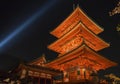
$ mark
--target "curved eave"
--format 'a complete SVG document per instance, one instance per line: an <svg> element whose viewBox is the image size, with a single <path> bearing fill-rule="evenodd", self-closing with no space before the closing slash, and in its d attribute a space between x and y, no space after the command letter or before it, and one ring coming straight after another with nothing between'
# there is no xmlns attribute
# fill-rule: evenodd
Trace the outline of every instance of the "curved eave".
<svg viewBox="0 0 120 84"><path fill-rule="evenodd" d="M69 60L75 60L73 59L77 57L78 59L79 57L80 56L84 56L91 60L95 61L102 66L99 67L95 65L93 66L96 70L105 69L110 67L115 66L118 64L114 62L113 62L98 54L94 51L90 49L90 48L85 45L81 45L83 46L80 46L76 49L72 51L69 53L64 54L60 57L56 59L51 62L46 64L46 66L51 67L58 66L58 65L66 63L68 61L69 63Z"/></svg>
<svg viewBox="0 0 120 84"><path fill-rule="evenodd" d="M96 51L97 51L101 50L110 46L110 44L106 42L101 38L96 35L88 29L85 25L81 24L81 26L83 33L82 31L82 36L84 40L85 44L86 44L91 48Z"/></svg>
<svg viewBox="0 0 120 84"><path fill-rule="evenodd" d="M91 19L78 7L63 21L57 28L56 28L51 32L49 33L51 34L58 38L62 37L62 36L66 34L60 31L64 31L62 30L67 31L66 33L70 31L70 29L68 29L70 25L71 25L75 23L75 20L79 20L76 22L82 21L90 30L96 34L98 34L102 32L104 30L94 22L91 20L93 19ZM73 18L76 16L79 18L77 19ZM72 24L69 24L70 23Z"/></svg>
<svg viewBox="0 0 120 84"><path fill-rule="evenodd" d="M57 40L53 43L48 46L49 49L59 53L62 53L60 51L62 47L59 46L64 45L67 43L74 37L80 34L81 34L82 38L83 38L85 43L94 50L97 51L101 50L102 49L110 46L110 45L99 37L93 33L87 28L86 27L82 22L79 22L79 24L77 24L77 26L68 33L66 34L62 37ZM82 43L78 44L81 45L81 44ZM75 46L74 48L76 48Z"/></svg>
<svg viewBox="0 0 120 84"><path fill-rule="evenodd" d="M80 52L82 49L83 51L84 45L82 45L80 46L79 47L75 49L70 52L63 54L59 57L58 57L54 60L48 63L46 63L46 66L51 66L55 64L56 65L57 65L63 62L64 61L72 59L76 57L75 53L76 54L78 55L78 56L84 52Z"/></svg>
<svg viewBox="0 0 120 84"><path fill-rule="evenodd" d="M101 70L101 69L106 69L113 66L117 66L117 63L116 63L102 56L102 55L99 54L89 48L89 47L86 47L87 51L90 51L88 53L85 54L88 54L87 57L93 60L97 60L97 62L102 65L98 68L98 70ZM91 54L90 56L89 54ZM93 55L91 56L91 55ZM96 67L97 67L97 66Z"/></svg>
<svg viewBox="0 0 120 84"><path fill-rule="evenodd" d="M93 21L90 17L89 18L85 12L83 12L83 10L79 7L77 7L77 10L81 11L79 13L82 15L80 17L82 22L87 26L89 30L90 30L96 34L98 34L102 32L103 31L105 30L99 26L98 25L98 24Z"/></svg>
<svg viewBox="0 0 120 84"><path fill-rule="evenodd" d="M57 40L48 46L48 49L52 50L59 53L61 52L56 51L56 48L59 48L59 46L64 44L68 41L69 41L78 34L79 34L80 30L79 29L75 29L78 27L76 26L77 27L73 29L68 33L66 34L62 37Z"/></svg>
<svg viewBox="0 0 120 84"><path fill-rule="evenodd" d="M56 69L51 68L47 67L35 66L29 65L21 64L19 68L20 69L25 69L29 71L29 70L32 71L45 73L53 75L57 75L62 73L62 72Z"/></svg>

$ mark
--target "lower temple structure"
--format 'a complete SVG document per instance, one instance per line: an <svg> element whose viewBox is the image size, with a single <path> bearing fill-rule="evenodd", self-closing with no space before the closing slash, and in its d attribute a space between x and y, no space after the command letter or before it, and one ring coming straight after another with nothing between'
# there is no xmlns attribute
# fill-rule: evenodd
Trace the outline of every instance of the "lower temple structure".
<svg viewBox="0 0 120 84"><path fill-rule="evenodd" d="M20 64L18 68L14 71L14 75L16 72L17 74L18 75L20 80L19 83L20 84L53 84L54 80L54 77L60 75L62 75L62 71L57 70L45 67L33 65Z"/></svg>

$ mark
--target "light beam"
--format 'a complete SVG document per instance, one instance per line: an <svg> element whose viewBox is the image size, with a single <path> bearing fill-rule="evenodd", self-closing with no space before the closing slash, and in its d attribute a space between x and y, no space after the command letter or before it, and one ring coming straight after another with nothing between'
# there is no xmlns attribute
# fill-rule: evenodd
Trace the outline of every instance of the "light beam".
<svg viewBox="0 0 120 84"><path fill-rule="evenodd" d="M7 48L6 44L10 43L10 41L19 34L21 33L19 32L21 32L27 28L29 25L30 27L30 24L34 22L38 17L42 16L45 12L55 4L59 1L57 0L50 0L40 8L39 11L38 10L35 14L34 13L32 17L27 20L21 25L18 27L11 33L3 39L0 43L0 51L1 51L6 48ZM43 17L41 17L41 18L42 18ZM10 45L11 45L12 44L10 44Z"/></svg>

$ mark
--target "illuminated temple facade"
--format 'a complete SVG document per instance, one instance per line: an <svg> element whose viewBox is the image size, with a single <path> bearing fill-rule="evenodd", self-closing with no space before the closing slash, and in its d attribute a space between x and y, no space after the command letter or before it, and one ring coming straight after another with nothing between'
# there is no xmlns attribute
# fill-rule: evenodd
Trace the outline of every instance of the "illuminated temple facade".
<svg viewBox="0 0 120 84"><path fill-rule="evenodd" d="M17 73L17 76L18 74L20 81L21 79L21 83L16 83L19 84L53 84L54 79L52 78L62 74L62 71L55 69L47 67L45 67L46 61L44 53L42 56L36 59L29 63L22 63L17 67L18 68L14 70L14 74Z"/></svg>
<svg viewBox="0 0 120 84"><path fill-rule="evenodd" d="M108 68L116 65L117 64L113 62L98 54L98 50L99 51L110 46L109 44L97 36L97 35L103 31L103 29L91 20L80 8L81 7L77 7L59 26L49 33L58 38L57 40L48 46L48 50L49 49L58 53L58 57L54 60L46 64L45 66L63 71L63 81L66 82L88 80L92 80L91 76L93 73L97 74L97 71L102 70L104 70Z"/></svg>
<svg viewBox="0 0 120 84"><path fill-rule="evenodd" d="M109 44L100 38L98 36L99 33L103 32L103 29L100 27L89 18L80 8L81 7L77 7L60 25L51 32L49 33L51 34L57 38L59 38L57 40L49 45L48 48L49 49L53 51L58 53L58 57L52 61L48 62L45 60L45 56L44 55L37 59L25 65L26 64L22 64L18 67L18 71L20 71L21 76L19 77L24 78L24 77L27 72L27 77L29 77L35 80L34 83L35 84L54 84L54 82L58 83L62 82L62 84L64 83L71 84L71 82L74 82L79 81L77 82L86 81L92 81L92 77L97 75L97 72L100 70L104 70L110 67L118 65L116 63L109 60L97 53L99 51L110 46ZM55 82L55 78L60 78L56 76L61 76L61 79L56 81Z"/></svg>

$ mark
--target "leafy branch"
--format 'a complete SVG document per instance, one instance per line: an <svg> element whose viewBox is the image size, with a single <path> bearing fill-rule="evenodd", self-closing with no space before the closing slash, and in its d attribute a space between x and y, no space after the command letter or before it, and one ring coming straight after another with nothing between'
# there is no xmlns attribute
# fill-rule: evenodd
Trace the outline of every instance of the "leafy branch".
<svg viewBox="0 0 120 84"><path fill-rule="evenodd" d="M116 28L118 32L119 31L120 33L120 24L118 24Z"/></svg>

